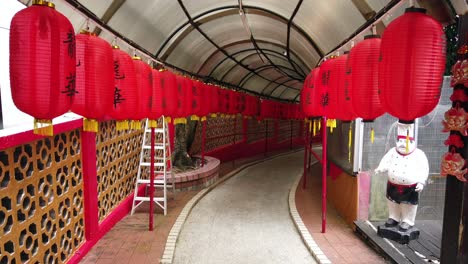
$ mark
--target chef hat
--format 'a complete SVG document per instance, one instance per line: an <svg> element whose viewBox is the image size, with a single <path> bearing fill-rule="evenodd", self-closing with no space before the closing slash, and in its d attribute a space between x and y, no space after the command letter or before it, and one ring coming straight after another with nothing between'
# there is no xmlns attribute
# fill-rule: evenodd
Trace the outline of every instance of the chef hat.
<svg viewBox="0 0 468 264"><path fill-rule="evenodd" d="M402 139L400 138L406 139L408 135L409 136L408 140L414 140L415 129L414 122L408 123L410 122L403 122L399 121L398 123L397 130L397 139Z"/></svg>

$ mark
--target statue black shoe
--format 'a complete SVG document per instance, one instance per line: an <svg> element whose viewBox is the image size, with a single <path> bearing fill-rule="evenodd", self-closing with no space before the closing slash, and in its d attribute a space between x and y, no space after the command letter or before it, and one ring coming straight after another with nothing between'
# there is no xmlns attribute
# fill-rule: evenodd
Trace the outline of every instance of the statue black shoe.
<svg viewBox="0 0 468 264"><path fill-rule="evenodd" d="M385 222L385 226L388 227L393 227L398 225L399 223L399 222L391 218L387 218L389 219Z"/></svg>
<svg viewBox="0 0 468 264"><path fill-rule="evenodd" d="M405 232L412 227L412 226L405 222L401 222L399 225L399 230L403 232Z"/></svg>

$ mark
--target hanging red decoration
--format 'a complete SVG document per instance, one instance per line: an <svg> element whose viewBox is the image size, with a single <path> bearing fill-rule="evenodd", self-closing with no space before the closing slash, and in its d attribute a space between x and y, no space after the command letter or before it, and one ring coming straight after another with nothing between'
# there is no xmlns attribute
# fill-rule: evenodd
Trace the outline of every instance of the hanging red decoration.
<svg viewBox="0 0 468 264"><path fill-rule="evenodd" d="M189 115L191 115L191 120L200 120L201 114L200 116L201 108L201 92L203 84L203 83L197 80L192 80L188 79L190 82L189 91L186 95L186 103L189 109L188 114Z"/></svg>
<svg viewBox="0 0 468 264"><path fill-rule="evenodd" d="M157 119L158 119L163 115L162 100L163 95L162 86L162 79L163 73L160 71L156 69L152 69L152 93L151 98L152 98L150 111L148 112L148 116L150 127L157 127Z"/></svg>
<svg viewBox="0 0 468 264"><path fill-rule="evenodd" d="M76 90L76 73L75 34L71 23L66 17L54 9L54 4L44 1L34 1L33 5L16 13L11 22L10 29L10 74L11 90L13 101L18 109L34 117L34 133L44 135L53 135L52 119L61 115L70 110Z"/></svg>
<svg viewBox="0 0 468 264"><path fill-rule="evenodd" d="M174 124L185 124L186 122L186 117L191 114L189 114L191 108L190 107L186 102L186 97L188 94L191 88L191 80L186 78L182 76L177 76L176 78L177 82L176 91L176 111L174 117L175 117L174 122Z"/></svg>
<svg viewBox="0 0 468 264"><path fill-rule="evenodd" d="M445 35L441 24L431 17L425 14L425 9L417 8L407 8L405 14L397 18L389 24L383 34L381 48L381 59L379 71L380 98L385 109L388 113L404 121L410 121L427 114L432 111L439 102L442 79L445 66Z"/></svg>
<svg viewBox="0 0 468 264"><path fill-rule="evenodd" d="M219 88L221 89L218 90L219 104L219 110L222 116L224 117L224 115L229 114L230 104L230 97L229 90Z"/></svg>
<svg viewBox="0 0 468 264"><path fill-rule="evenodd" d="M330 81L329 95L330 101L330 115L334 116L334 118L339 119L343 121L349 121L353 120L357 117L354 112L351 100L349 88L350 78L347 78L346 71L346 66L348 58L348 52L338 57L335 61L332 67L332 77ZM351 77L351 73L350 75L347 77Z"/></svg>
<svg viewBox="0 0 468 264"><path fill-rule="evenodd" d="M322 98L325 98L325 95L323 91L319 90L318 82L319 80L320 66L312 70L306 79L303 86L301 98L302 100L301 102L305 115L309 117L316 116L322 116L324 112L322 104L320 103Z"/></svg>
<svg viewBox="0 0 468 264"><path fill-rule="evenodd" d="M177 79L176 75L171 72L166 70L161 70L161 83L162 95L161 99L162 115L165 117L166 121L171 122L174 117L176 116L178 108L178 88Z"/></svg>
<svg viewBox="0 0 468 264"><path fill-rule="evenodd" d="M136 87L136 82L135 67L132 58L126 53L120 50L118 46L113 46L114 74L114 93L113 108L109 115L116 120L116 130L123 130L129 128L127 120L131 118L138 110L138 101Z"/></svg>
<svg viewBox="0 0 468 264"><path fill-rule="evenodd" d="M202 121L206 120L206 116L210 113L211 108L211 104L210 102L211 98L211 93L209 85L202 83L200 85L200 100L199 105L200 103L200 109L198 113L198 115Z"/></svg>
<svg viewBox="0 0 468 264"><path fill-rule="evenodd" d="M246 97L247 95L243 93L237 92L237 97L236 110L236 114L242 114L246 108Z"/></svg>
<svg viewBox="0 0 468 264"><path fill-rule="evenodd" d="M232 116L230 117L235 117L235 115L237 114L237 110L238 104L237 106L238 100L238 94L237 92L233 90L229 90L229 107L228 114Z"/></svg>
<svg viewBox="0 0 468 264"><path fill-rule="evenodd" d="M363 38L365 39L351 49L348 60L347 74L351 74L351 85L350 90L353 108L357 116L362 118L366 121L372 121L385 113L384 109L381 104L379 96L378 75L378 68L381 38L377 35L370 35Z"/></svg>
<svg viewBox="0 0 468 264"><path fill-rule="evenodd" d="M213 85L208 85L209 89L210 99L210 112L212 117L216 117L218 115L216 114L220 112L220 104L219 89L217 86Z"/></svg>
<svg viewBox="0 0 468 264"><path fill-rule="evenodd" d="M112 53L112 48L106 41L86 31L83 31L76 36L76 56L77 60L76 71L77 80L76 85L76 92L71 110L76 113L83 116L83 131L98 132L98 124L97 119L103 118L112 110L114 93L114 77Z"/></svg>
<svg viewBox="0 0 468 264"><path fill-rule="evenodd" d="M316 83L317 87L320 92L320 98L317 102L320 106L322 113L321 115L329 118L330 119L336 119L336 111L337 105L336 101L331 103L331 98L329 93L331 81L332 78L334 78L332 69L335 63L336 59L333 55L325 61L320 65L320 69L318 79Z"/></svg>
<svg viewBox="0 0 468 264"><path fill-rule="evenodd" d="M444 128L441 132L459 131L463 136L468 136L468 113L464 110L465 109L461 107L457 106L450 109L446 112L445 112L444 116L445 120L442 121Z"/></svg>
<svg viewBox="0 0 468 264"><path fill-rule="evenodd" d="M468 87L468 60L466 59L464 60L458 60L452 67L452 72L451 87L453 87L459 84L461 84L467 87Z"/></svg>
<svg viewBox="0 0 468 264"><path fill-rule="evenodd" d="M458 153L455 152L455 149L451 148L453 149L442 156L442 157L440 174L443 176L452 175L456 177L459 181L466 182L467 180L465 177L466 173L468 172L468 168L464 168L466 163L465 159Z"/></svg>
<svg viewBox="0 0 468 264"><path fill-rule="evenodd" d="M136 87L135 87L137 106L137 111L131 113L130 129L142 129L141 120L148 117L150 111L152 106L152 86L153 82L152 77L152 71L149 65L142 61L139 56L134 56L132 59L134 64L136 80Z"/></svg>

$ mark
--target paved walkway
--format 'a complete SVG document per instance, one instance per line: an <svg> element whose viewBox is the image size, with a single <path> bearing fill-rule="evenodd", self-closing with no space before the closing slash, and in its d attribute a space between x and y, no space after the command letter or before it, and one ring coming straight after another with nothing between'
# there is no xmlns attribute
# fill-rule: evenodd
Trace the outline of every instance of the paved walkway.
<svg viewBox="0 0 468 264"><path fill-rule="evenodd" d="M188 263L192 264L201 263L205 264L214 263L298 263L316 263L304 245L296 230L289 214L288 201L288 195L292 184L302 169L302 152L297 152L292 154L281 156L246 169L216 188L205 196L193 209L182 229L176 247L174 262L178 264Z"/></svg>

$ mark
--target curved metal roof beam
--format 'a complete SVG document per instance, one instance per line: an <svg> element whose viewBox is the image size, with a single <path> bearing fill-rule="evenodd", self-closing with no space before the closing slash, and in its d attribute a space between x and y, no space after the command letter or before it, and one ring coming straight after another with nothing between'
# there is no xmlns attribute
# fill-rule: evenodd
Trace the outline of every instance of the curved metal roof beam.
<svg viewBox="0 0 468 264"><path fill-rule="evenodd" d="M261 78L265 79L265 80L269 81L271 80L261 75L254 70L251 69L247 66L241 63L233 57L217 44L208 36L201 30L198 24L194 22L182 1L183 0L177 0L181 8L192 26L209 42L217 49L221 52L226 56L230 58L230 59L238 64L251 73L256 75ZM276 67L285 68L278 65L268 65L272 67Z"/></svg>
<svg viewBox="0 0 468 264"><path fill-rule="evenodd" d="M294 81L296 80L288 80L286 81L285 81L281 84L278 85L273 89L272 90L267 96L270 98L274 91L281 86L283 86L287 88L289 87L284 85L285 84L289 82ZM300 89L295 88L295 90L299 90L300 92Z"/></svg>
<svg viewBox="0 0 468 264"><path fill-rule="evenodd" d="M277 51L270 49L261 49L266 52L272 53L271 55L275 54L277 58L281 58L282 60L286 60L283 56L283 54ZM211 76L217 68L223 64L224 62L228 60L228 57L225 57L225 58L218 62L213 68L210 72L208 76ZM256 51L256 49L252 48L248 49L241 50L231 54L233 56L235 56L241 53L252 51ZM291 61L301 70L302 74L306 75L305 74L305 73L301 67L294 61ZM201 69L201 67L197 73L199 74Z"/></svg>
<svg viewBox="0 0 468 264"><path fill-rule="evenodd" d="M236 41L223 46L221 47L224 49L238 45L247 44L245 43L250 43L250 39L246 39L244 40ZM210 54L200 67L197 72L200 72L205 66L219 51L220 50L216 50L211 54ZM280 48L285 49L285 46L277 43L272 42L267 40L257 39L258 44L259 43L263 43L275 46ZM295 52L291 50L291 52L307 70L306 72L309 71L309 67L307 65ZM226 60L226 57L225 59L222 60ZM295 64L299 65L298 63Z"/></svg>
<svg viewBox="0 0 468 264"><path fill-rule="evenodd" d="M223 75L219 80L223 81L226 76L237 66L239 66L238 64L234 64L233 66L226 71L225 71ZM240 60L241 63L245 61L245 60L259 54L255 53L252 53L246 56ZM286 59L282 57L275 54L268 54L271 56L279 58L287 61ZM294 68L293 70L292 68L280 65L275 65L284 67L289 70L294 72ZM283 73L284 76L289 78L292 79L297 80L297 78L291 78L288 74L284 75ZM254 50L256 49L251 49Z"/></svg>
<svg viewBox="0 0 468 264"><path fill-rule="evenodd" d="M287 58L293 68L295 68L295 69L297 73L297 70L291 60L289 52L290 50L290 40L291 26L293 22L293 20L299 10L301 5L302 5L303 0L299 0L288 22L287 26L287 30L286 53ZM304 75L303 77L305 77Z"/></svg>
<svg viewBox="0 0 468 264"><path fill-rule="evenodd" d="M246 74L244 76L238 83L237 86L244 88L243 86L247 83L249 79L256 75L261 77L262 76L258 74L261 72L272 68L274 67L271 65L264 65L253 69L253 71ZM301 90L294 87L289 86L285 86L287 87L296 90ZM275 81L273 81L273 82L277 84L282 84ZM287 68L283 66L282 66L280 67ZM266 79L268 80L266 81L271 81L271 80Z"/></svg>
<svg viewBox="0 0 468 264"><path fill-rule="evenodd" d="M161 54L173 37L179 33L182 29L186 28L185 31L191 31L195 28L191 25L190 21L187 21L182 24L169 35L164 41L156 52L155 57L165 60L165 59L179 42L180 43L183 38L176 38L164 52L161 56ZM222 13L229 14L237 14L238 10L238 5L229 5L211 9L192 17L192 20L199 25L218 18L218 11L225 11ZM244 8L259 11L255 14L272 17L277 20L286 23L290 21L281 15L271 10L264 8L255 6L247 5L243 5ZM291 23L291 26L303 36L314 49L320 57L323 57L324 53L307 33L300 27L296 23ZM182 33L178 36L185 36L186 34ZM201 18L202 18L203 16L203 21L196 21Z"/></svg>
<svg viewBox="0 0 468 264"><path fill-rule="evenodd" d="M260 93L260 94L264 94L264 91L273 83L272 81L270 82L264 87ZM273 80L278 81L280 79L284 78L286 76L281 76L275 79Z"/></svg>

